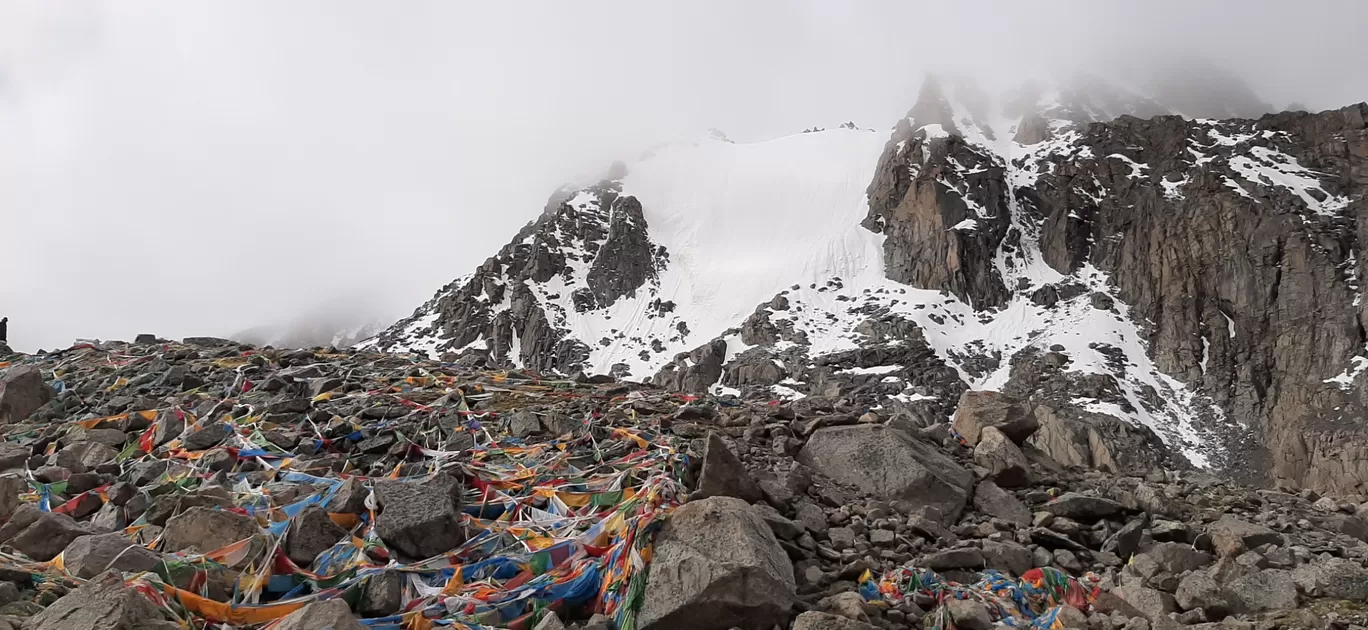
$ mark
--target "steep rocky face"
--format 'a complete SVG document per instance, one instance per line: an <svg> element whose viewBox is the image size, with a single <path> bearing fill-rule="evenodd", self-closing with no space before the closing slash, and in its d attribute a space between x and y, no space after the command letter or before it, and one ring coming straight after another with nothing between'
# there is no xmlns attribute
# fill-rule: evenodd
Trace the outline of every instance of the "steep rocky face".
<svg viewBox="0 0 1368 630"><path fill-rule="evenodd" d="M1258 459L1265 459L1272 479L1340 491L1359 490L1368 478L1368 466L1361 465L1363 388L1357 377L1364 343L1358 248L1362 239L1368 107L1360 105L1318 114L1284 113L1252 121L1190 121L1172 116L1145 120L1126 118L1092 127L1072 145L1078 149L1068 160L1058 159L1036 182L1026 210L1041 219L1041 249L1048 264L1065 274L1091 263L1109 274L1123 299L1151 326L1150 351L1161 370L1197 386L1230 416L1249 426L1262 444Z"/></svg>
<svg viewBox="0 0 1368 630"><path fill-rule="evenodd" d="M412 315L366 343L365 347L455 356L465 350L466 360L473 363L512 364L542 371L570 373L580 368L590 352L585 340L569 337L564 324L568 313L607 309L622 297L649 290L668 259L668 252L652 243L640 203L633 197L620 195L624 167L615 164L615 178L572 193L557 191L542 216L519 232L515 239L471 274L448 285ZM669 304L656 303L659 314L668 313Z"/></svg>

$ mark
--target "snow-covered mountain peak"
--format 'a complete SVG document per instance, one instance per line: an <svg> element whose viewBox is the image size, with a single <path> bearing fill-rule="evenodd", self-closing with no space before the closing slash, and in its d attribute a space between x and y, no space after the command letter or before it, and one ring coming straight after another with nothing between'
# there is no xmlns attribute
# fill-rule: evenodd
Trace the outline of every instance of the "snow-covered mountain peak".
<svg viewBox="0 0 1368 630"><path fill-rule="evenodd" d="M1360 371L1348 372L1365 346L1361 327L1351 326L1363 264L1349 220L1363 196L1354 194L1356 147L1368 109L1223 121L1181 119L1155 101L1087 77L992 94L959 79L933 78L889 136L845 126L758 142L733 142L721 133L653 148L594 185L557 191L542 214L474 272L460 278L367 345L469 363L569 374L580 370L654 382L676 389L753 397L840 401L923 427L943 422L966 389L996 389L1030 401L1044 427L1037 446L1065 461L1119 471L1140 470L1173 452L1196 464L1222 465L1238 460L1247 418L1288 412L1269 408L1270 356L1296 363L1264 330L1300 330L1296 321L1330 322L1335 335L1302 334L1293 341L1328 360L1296 377L1318 389L1301 397L1346 409L1339 393L1353 390ZM1229 251L1228 243L1265 243L1260 230L1276 232L1271 250ZM1321 272L1284 275L1282 258L1289 255ZM1317 303L1315 315L1282 321L1276 313L1304 311L1305 303ZM1299 301L1284 303L1283 283L1302 284ZM1245 361L1265 375L1253 379Z"/></svg>

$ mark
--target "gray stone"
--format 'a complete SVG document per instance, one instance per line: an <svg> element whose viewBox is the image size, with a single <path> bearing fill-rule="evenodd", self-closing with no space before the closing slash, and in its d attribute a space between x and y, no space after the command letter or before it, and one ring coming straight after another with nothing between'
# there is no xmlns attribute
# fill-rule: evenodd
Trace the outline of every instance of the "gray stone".
<svg viewBox="0 0 1368 630"><path fill-rule="evenodd" d="M360 600L357 605L357 611L362 616L368 618L384 617L401 612L403 605L402 599L404 575L397 571L386 571L369 577L362 591Z"/></svg>
<svg viewBox="0 0 1368 630"><path fill-rule="evenodd" d="M918 566L938 571L960 569L982 569L985 565L985 557L981 549L970 547L940 551L924 556L918 561Z"/></svg>
<svg viewBox="0 0 1368 630"><path fill-rule="evenodd" d="M376 530L386 544L410 560L421 560L437 556L459 546L467 539L459 515L461 487L454 479L442 472L438 477L420 482L377 480L373 482L380 513L376 521Z"/></svg>
<svg viewBox="0 0 1368 630"><path fill-rule="evenodd" d="M797 522L804 526L808 531L814 534L823 534L827 533L829 526L825 513L820 507L812 503L806 502L800 503L796 511Z"/></svg>
<svg viewBox="0 0 1368 630"><path fill-rule="evenodd" d="M347 535L347 531L332 521L327 512L316 506L310 506L298 515L291 519L287 531L284 548L287 554L293 562L302 567L308 567L320 554L334 546L343 536Z"/></svg>
<svg viewBox="0 0 1368 630"><path fill-rule="evenodd" d="M75 540L96 533L86 525L78 522L67 514L43 512L33 504L23 504L0 530L0 540L32 559L45 562L53 559Z"/></svg>
<svg viewBox="0 0 1368 630"><path fill-rule="evenodd" d="M1237 578L1228 583L1225 588L1233 614L1248 614L1291 609L1297 607L1297 594L1296 583L1290 571L1274 569L1269 569Z"/></svg>
<svg viewBox="0 0 1368 630"><path fill-rule="evenodd" d="M339 598L330 600L313 602L283 618L272 630L367 630L367 626L362 625L352 613L346 602Z"/></svg>
<svg viewBox="0 0 1368 630"><path fill-rule="evenodd" d="M1310 563L1302 565L1293 571L1294 580L1308 596L1363 602L1368 602L1368 570L1357 562L1341 558L1332 557L1325 559L1318 559Z"/></svg>
<svg viewBox="0 0 1368 630"><path fill-rule="evenodd" d="M991 478L1003 487L1020 487L1030 485L1032 477L1029 463L1019 447L995 426L987 426L981 431L978 443L973 450L973 457L976 464L988 470Z"/></svg>
<svg viewBox="0 0 1368 630"><path fill-rule="evenodd" d="M687 503L674 511L656 537L655 554L638 617L639 630L684 630L696 628L766 628L784 622L796 597L792 564L763 519L743 501L729 497L715 497Z"/></svg>
<svg viewBox="0 0 1368 630"><path fill-rule="evenodd" d="M2 475L0 479L0 521L8 519L23 502L19 497L20 494L26 493L29 489L28 483L22 478L16 475Z"/></svg>
<svg viewBox="0 0 1368 630"><path fill-rule="evenodd" d="M78 537L66 547L63 553L64 568L71 574L82 579L90 579L109 569L116 569L127 572L140 572L154 570L161 562L161 557L155 552L144 547L133 544L131 540L122 533L111 533Z"/></svg>
<svg viewBox="0 0 1368 630"><path fill-rule="evenodd" d="M1082 494L1074 492L1070 492L1062 495L1053 500L1046 503L1040 509L1055 515L1085 522L1091 522L1121 514L1125 509L1118 503L1110 499Z"/></svg>
<svg viewBox="0 0 1368 630"><path fill-rule="evenodd" d="M866 492L894 501L899 510L911 512L923 507L935 507L949 523L957 519L966 502L973 483L972 475L932 446L900 431L877 425L826 427L815 432L798 456L801 462L840 483L855 486Z"/></svg>
<svg viewBox="0 0 1368 630"><path fill-rule="evenodd" d="M1265 544L1283 544L1283 537L1269 528L1229 516L1225 516L1207 526L1207 532L1211 537L1213 547L1219 556L1232 557Z"/></svg>
<svg viewBox="0 0 1368 630"><path fill-rule="evenodd" d="M975 491L973 502L974 507L979 511L990 516L1023 526L1031 523L1031 511L1011 493L1003 489L992 481L986 480L979 483Z"/></svg>
<svg viewBox="0 0 1368 630"><path fill-rule="evenodd" d="M1175 575L1209 566L1213 559L1211 555L1194 549L1189 545L1181 543L1166 542L1155 544L1143 554L1154 560L1160 571L1171 573Z"/></svg>
<svg viewBox="0 0 1368 630"><path fill-rule="evenodd" d="M50 401L53 396L52 388L45 383L40 370L35 367L22 365L9 368L0 373L0 425L23 422L34 412Z"/></svg>
<svg viewBox="0 0 1368 630"><path fill-rule="evenodd" d="M1126 602L1152 623L1168 619L1168 613L1180 611L1176 601L1172 595L1158 590L1135 585L1128 584L1114 589L1111 592Z"/></svg>
<svg viewBox="0 0 1368 630"><path fill-rule="evenodd" d="M765 503L758 503L752 506L764 520L777 537L782 540L796 540L803 534L804 528L797 523L781 515L777 510Z"/></svg>
<svg viewBox="0 0 1368 630"><path fill-rule="evenodd" d="M260 531L255 518L241 514L208 507L196 506L168 519L164 533L162 551L175 552L193 548L202 553L210 552L255 535Z"/></svg>
<svg viewBox="0 0 1368 630"><path fill-rule="evenodd" d="M993 623L988 609L982 604L976 601L967 599L955 599L951 598L944 603L955 628L966 630L989 630L993 629Z"/></svg>
<svg viewBox="0 0 1368 630"><path fill-rule="evenodd" d="M193 451L209 449L221 443L233 433L232 427L222 422L216 422L201 428L185 437L181 445L184 449Z"/></svg>
<svg viewBox="0 0 1368 630"><path fill-rule="evenodd" d="M1018 445L1023 444L1037 429L1039 425L1037 420L1019 400L997 392L967 390L961 395L953 420L953 428L971 446L977 446L983 428L991 426L997 428L1013 442Z"/></svg>
<svg viewBox="0 0 1368 630"><path fill-rule="evenodd" d="M850 549L854 547L855 534L852 529L845 527L836 527L828 529L828 537L834 547L838 550Z"/></svg>
<svg viewBox="0 0 1368 630"><path fill-rule="evenodd" d="M842 616L816 611L809 611L801 614L795 619L791 630L876 630L876 627L864 622L853 620Z"/></svg>
<svg viewBox="0 0 1368 630"><path fill-rule="evenodd" d="M1025 546L1014 542L1006 541L1002 542L985 539L982 543L982 553L986 567L1010 573L1019 576L1034 567L1032 551Z"/></svg>
<svg viewBox="0 0 1368 630"><path fill-rule="evenodd" d="M106 445L95 442L79 442L68 445L60 450L53 461L55 465L77 472L82 472L110 461L117 457L118 452Z"/></svg>
<svg viewBox="0 0 1368 630"><path fill-rule="evenodd" d="M1200 609L1205 610L1210 618L1219 618L1225 616L1231 608L1224 590L1213 578L1203 572L1193 572L1181 579L1175 595L1175 599L1178 605L1185 611Z"/></svg>
<svg viewBox="0 0 1368 630"><path fill-rule="evenodd" d="M526 411L520 411L513 414L509 419L509 431L514 437L521 438L525 438L541 432L541 423L536 414Z"/></svg>
<svg viewBox="0 0 1368 630"><path fill-rule="evenodd" d="M691 498L696 499L718 496L728 496L738 498L750 503L760 501L763 497L759 487L736 456L726 445L717 432L709 432L702 459L702 467L697 489Z"/></svg>
<svg viewBox="0 0 1368 630"><path fill-rule="evenodd" d="M125 586L122 575L117 571L108 571L97 576L79 588L63 597L28 620L23 626L25 630L148 630L158 626L163 619L157 606L133 589Z"/></svg>

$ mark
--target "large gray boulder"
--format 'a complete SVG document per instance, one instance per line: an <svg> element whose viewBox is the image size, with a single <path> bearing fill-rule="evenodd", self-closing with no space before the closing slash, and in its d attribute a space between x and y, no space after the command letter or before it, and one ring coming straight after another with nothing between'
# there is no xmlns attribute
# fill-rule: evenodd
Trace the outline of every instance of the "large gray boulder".
<svg viewBox="0 0 1368 630"><path fill-rule="evenodd" d="M83 579L93 578L105 570L112 569L129 572L153 571L161 562L160 555L149 549L134 544L130 539L120 532L111 533L78 537L66 547L63 553L63 563L68 573Z"/></svg>
<svg viewBox="0 0 1368 630"><path fill-rule="evenodd" d="M346 602L339 598L325 601L315 601L283 618L272 630L367 630L366 626L362 625L352 613Z"/></svg>
<svg viewBox="0 0 1368 630"><path fill-rule="evenodd" d="M1297 592L1296 583L1290 570L1268 569L1237 578L1226 585L1225 589L1230 603L1232 614L1248 614L1291 609L1297 606Z"/></svg>
<svg viewBox="0 0 1368 630"><path fill-rule="evenodd" d="M1023 526L1030 525L1032 520L1032 514L1029 508L1012 494L990 480L986 480L979 483L974 494L973 505L978 511L993 517Z"/></svg>
<svg viewBox="0 0 1368 630"><path fill-rule="evenodd" d="M0 372L0 425L21 422L36 410L49 402L53 396L52 389L44 382L40 369L30 366L16 366Z"/></svg>
<svg viewBox="0 0 1368 630"><path fill-rule="evenodd" d="M1244 552L1269 543L1282 545L1283 537L1269 528L1229 516L1224 516L1206 527L1211 538L1213 547L1221 557L1234 557Z"/></svg>
<svg viewBox="0 0 1368 630"><path fill-rule="evenodd" d="M738 628L759 630L785 624L796 595L792 564L765 521L746 502L730 497L714 497L688 503L675 510L658 535L637 625L640 630L700 630Z"/></svg>
<svg viewBox="0 0 1368 630"><path fill-rule="evenodd" d="M900 511L913 512L925 507L935 507L949 523L957 520L967 500L974 483L972 474L932 446L901 431L878 425L858 425L825 428L815 431L799 455L799 461L836 481L893 501Z"/></svg>
<svg viewBox="0 0 1368 630"><path fill-rule="evenodd" d="M458 481L441 472L437 477L419 482L388 480L378 480L373 483L380 513L376 521L377 532L387 545L409 560L427 559L445 553L466 541L466 535L459 516L461 489Z"/></svg>
<svg viewBox="0 0 1368 630"><path fill-rule="evenodd" d="M716 432L709 432L702 460L701 472L697 489L692 498L698 499L716 496L730 496L752 503L762 500L763 495L759 487L738 458L726 445Z"/></svg>
<svg viewBox="0 0 1368 630"><path fill-rule="evenodd" d="M991 426L997 428L1017 445L1023 444L1038 428L1038 422L1034 415L1017 399L998 392L966 390L961 396L954 415L953 428L971 446L977 445L983 428Z"/></svg>
<svg viewBox="0 0 1368 630"><path fill-rule="evenodd" d="M998 485L1005 487L1020 487L1030 485L1032 478L1029 462L1021 449L995 426L983 427L973 453L974 463L988 470L989 477L996 481Z"/></svg>
<svg viewBox="0 0 1368 630"><path fill-rule="evenodd" d="M18 508L0 530L0 541L22 553L32 559L46 562L55 557L72 542L78 538L96 533L88 525L78 522L69 515L42 511L36 505L27 503Z"/></svg>
<svg viewBox="0 0 1368 630"><path fill-rule="evenodd" d="M101 574L76 590L68 594L29 619L22 627L26 630L143 630L164 627L163 619L158 608L149 600L131 588L125 587L121 572L113 570Z"/></svg>
<svg viewBox="0 0 1368 630"><path fill-rule="evenodd" d="M196 505L168 520L163 535L162 551L175 552L193 548L201 553L211 552L259 533L260 529L255 518L229 511Z"/></svg>
<svg viewBox="0 0 1368 630"><path fill-rule="evenodd" d="M1310 563L1302 565L1293 571L1293 578L1304 593L1310 596L1362 602L1368 602L1368 570L1357 562L1341 558L1318 559Z"/></svg>
<svg viewBox="0 0 1368 630"><path fill-rule="evenodd" d="M816 611L811 611L800 614L795 620L791 630L876 630L875 626L863 622L832 614Z"/></svg>
<svg viewBox="0 0 1368 630"><path fill-rule="evenodd" d="M285 543L285 551L292 561L301 566L310 566L318 555L331 548L348 532L333 522L325 510L312 505L292 519L288 528Z"/></svg>

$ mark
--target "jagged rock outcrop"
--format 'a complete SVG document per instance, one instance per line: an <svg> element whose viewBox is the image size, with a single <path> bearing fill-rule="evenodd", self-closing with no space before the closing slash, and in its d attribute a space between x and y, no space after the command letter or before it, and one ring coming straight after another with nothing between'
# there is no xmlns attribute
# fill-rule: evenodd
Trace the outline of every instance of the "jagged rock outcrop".
<svg viewBox="0 0 1368 630"><path fill-rule="evenodd" d="M930 79L923 87L917 106L897 124L867 192L870 210L864 226L887 237L884 253L885 273L889 279L922 288L943 289L982 309L1003 305L1009 294L994 266L995 255L1010 226L1008 189L1002 165L968 143L959 132L936 81Z"/></svg>
<svg viewBox="0 0 1368 630"><path fill-rule="evenodd" d="M1367 442L1361 429L1364 389L1356 377L1365 341L1359 279L1364 271L1358 249L1364 230L1362 186L1367 182L1368 106L1359 105L1320 114L1283 113L1252 121L1191 121L1171 116L1145 120L1126 117L1092 127L1074 144L1079 154L1041 175L1027 201L1028 211L1042 217L1041 249L1048 264L1065 274L1091 263L1106 273L1139 318L1152 324L1149 353L1161 371L1198 386L1227 416L1247 422L1256 440L1253 452L1231 458L1257 464L1249 472L1263 479L1338 491L1359 491L1368 479L1368 468L1353 463Z"/></svg>
<svg viewBox="0 0 1368 630"><path fill-rule="evenodd" d="M608 308L623 296L649 290L670 256L663 248L652 244L639 200L620 194L625 168L618 163L605 181L577 191L560 190L553 195L541 217L521 230L512 241L470 275L455 280L411 315L365 343L363 347L402 351L416 350L432 356L457 355L462 351L475 351L496 364L522 365L541 371L571 373L582 367L589 354L588 341L568 337L565 325L567 311L584 312ZM668 313L671 305L660 303L651 317Z"/></svg>

